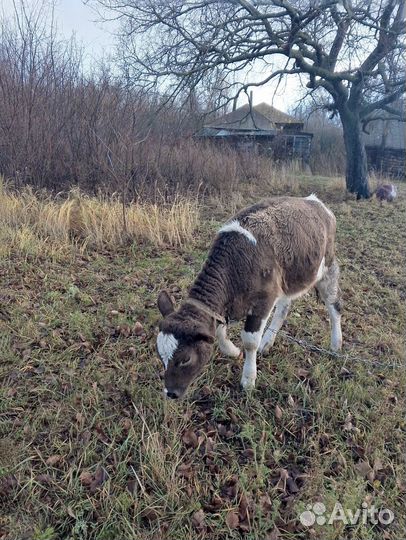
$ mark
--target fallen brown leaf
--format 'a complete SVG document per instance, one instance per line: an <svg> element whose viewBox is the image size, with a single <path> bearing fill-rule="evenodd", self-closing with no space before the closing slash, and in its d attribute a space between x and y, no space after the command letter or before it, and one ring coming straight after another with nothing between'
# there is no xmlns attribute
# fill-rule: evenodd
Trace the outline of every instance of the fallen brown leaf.
<svg viewBox="0 0 406 540"><path fill-rule="evenodd" d="M140 336L144 331L143 325L138 321L134 324L133 329L133 334L136 336Z"/></svg>
<svg viewBox="0 0 406 540"><path fill-rule="evenodd" d="M88 431L84 431L80 436L80 440L83 445L87 445L90 441L91 437L91 433Z"/></svg>
<svg viewBox="0 0 406 540"><path fill-rule="evenodd" d="M196 448L198 447L198 438L195 432L191 430L186 430L188 431L185 431L182 437L183 442L187 447Z"/></svg>
<svg viewBox="0 0 406 540"><path fill-rule="evenodd" d="M134 494L136 490L137 483L136 480L131 478L131 479L128 480L126 486L128 491L132 494Z"/></svg>
<svg viewBox="0 0 406 540"><path fill-rule="evenodd" d="M223 500L219 495L215 494L214 494L212 498L210 503L204 505L204 509L208 512L214 513L218 511L224 505L224 501Z"/></svg>
<svg viewBox="0 0 406 540"><path fill-rule="evenodd" d="M359 461L355 466L355 468L363 477L367 478L373 471L372 467L370 465L367 461Z"/></svg>
<svg viewBox="0 0 406 540"><path fill-rule="evenodd" d="M266 494L260 497L260 505L265 515L269 514L272 510L273 509L272 502L269 496L269 494Z"/></svg>
<svg viewBox="0 0 406 540"><path fill-rule="evenodd" d="M50 466L54 466L59 463L63 459L61 455L58 455L54 454L56 455L52 455L46 460L46 464Z"/></svg>
<svg viewBox="0 0 406 540"><path fill-rule="evenodd" d="M203 509L200 509L193 514L192 519L192 524L194 528L198 531L202 531L206 529L205 520L205 514Z"/></svg>
<svg viewBox="0 0 406 540"><path fill-rule="evenodd" d="M244 494L242 494L240 499L238 516L240 521L245 521L243 520L249 519L249 502L247 496Z"/></svg>
<svg viewBox="0 0 406 540"><path fill-rule="evenodd" d="M18 481L15 475L10 474L0 478L0 500L5 497L9 496L12 491L18 486Z"/></svg>
<svg viewBox="0 0 406 540"><path fill-rule="evenodd" d="M239 519L238 515L234 510L230 510L227 514L226 518L226 522L227 526L231 529L234 529L238 527L239 523Z"/></svg>
<svg viewBox="0 0 406 540"><path fill-rule="evenodd" d="M381 459L380 458L376 458L374 461L373 466L374 471L379 471L383 469L384 467Z"/></svg>
<svg viewBox="0 0 406 540"><path fill-rule="evenodd" d="M227 497L231 499L235 498L237 494L238 488L238 479L236 475L233 475L224 485L222 488L222 494Z"/></svg>
<svg viewBox="0 0 406 540"><path fill-rule="evenodd" d="M183 463L179 465L177 469L177 473L181 476L185 478L190 478L193 474L192 467L190 463Z"/></svg>
<svg viewBox="0 0 406 540"><path fill-rule="evenodd" d="M46 474L41 474L36 476L35 480L39 483L43 485L49 485L53 482L53 478L50 475Z"/></svg>
<svg viewBox="0 0 406 540"><path fill-rule="evenodd" d="M103 485L107 478L107 473L103 467L99 466L96 470L93 476L90 486L90 492L94 493L97 489Z"/></svg>
<svg viewBox="0 0 406 540"><path fill-rule="evenodd" d="M123 418L120 423L121 423L122 428L126 431L129 431L131 428L133 424L132 425L132 420L129 418Z"/></svg>
<svg viewBox="0 0 406 540"><path fill-rule="evenodd" d="M303 368L299 368L297 371L297 375L302 378L307 378L309 374L309 371Z"/></svg>
<svg viewBox="0 0 406 540"><path fill-rule="evenodd" d="M294 479L289 477L286 482L287 487L288 491L292 494L296 493L300 490L299 489Z"/></svg>
<svg viewBox="0 0 406 540"><path fill-rule="evenodd" d="M89 486L91 483L93 479L93 477L91 473L87 471L83 471L80 475L80 477L79 478L83 486Z"/></svg>
<svg viewBox="0 0 406 540"><path fill-rule="evenodd" d="M251 448L247 448L242 452L242 456L248 461L250 461L254 459L255 457L255 451Z"/></svg>
<svg viewBox="0 0 406 540"><path fill-rule="evenodd" d="M275 526L272 530L272 531L267 534L265 538L265 540L277 540L280 536L281 538L281 534L278 528Z"/></svg>
<svg viewBox="0 0 406 540"><path fill-rule="evenodd" d="M141 516L149 521L156 521L160 516L157 510L151 507L145 507L141 512Z"/></svg>

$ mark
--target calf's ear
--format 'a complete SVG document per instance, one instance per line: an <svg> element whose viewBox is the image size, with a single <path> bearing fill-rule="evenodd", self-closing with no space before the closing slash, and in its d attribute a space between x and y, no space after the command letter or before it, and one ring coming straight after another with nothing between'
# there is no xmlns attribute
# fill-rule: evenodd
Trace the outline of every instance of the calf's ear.
<svg viewBox="0 0 406 540"><path fill-rule="evenodd" d="M159 310L161 313L163 317L165 317L174 311L174 305L172 300L167 291L164 290L159 293L157 302Z"/></svg>
<svg viewBox="0 0 406 540"><path fill-rule="evenodd" d="M196 340L202 340L207 342L208 343L213 344L215 340L214 337L206 332L201 332L196 335Z"/></svg>
<svg viewBox="0 0 406 540"><path fill-rule="evenodd" d="M204 341L211 344L214 343L214 335L215 329L213 329L213 333L210 333L209 329L200 325L196 326L191 332L193 336L194 341Z"/></svg>

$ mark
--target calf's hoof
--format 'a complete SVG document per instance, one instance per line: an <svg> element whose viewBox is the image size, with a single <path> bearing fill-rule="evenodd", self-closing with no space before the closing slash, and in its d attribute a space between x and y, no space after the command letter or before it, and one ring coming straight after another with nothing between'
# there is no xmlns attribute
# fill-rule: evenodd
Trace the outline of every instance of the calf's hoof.
<svg viewBox="0 0 406 540"><path fill-rule="evenodd" d="M241 352L240 348L237 347L231 340L227 339L219 342L219 348L222 353L228 357L237 358L240 356Z"/></svg>
<svg viewBox="0 0 406 540"><path fill-rule="evenodd" d="M247 391L252 389L255 388L255 384L256 378L255 376L248 376L243 374L243 375L241 379L241 387L245 390Z"/></svg>
<svg viewBox="0 0 406 540"><path fill-rule="evenodd" d="M243 353L242 352L238 347L233 344L231 344L231 345L225 353L228 356L232 358L239 358L241 357Z"/></svg>
<svg viewBox="0 0 406 540"><path fill-rule="evenodd" d="M270 344L266 344L268 345L263 346L258 349L258 352L263 356L267 356L271 353L270 352L272 345Z"/></svg>

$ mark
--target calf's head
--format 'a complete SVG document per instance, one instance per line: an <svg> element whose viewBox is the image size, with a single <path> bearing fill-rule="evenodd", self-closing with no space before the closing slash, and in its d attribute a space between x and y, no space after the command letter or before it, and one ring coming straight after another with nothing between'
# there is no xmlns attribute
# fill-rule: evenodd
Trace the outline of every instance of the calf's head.
<svg viewBox="0 0 406 540"><path fill-rule="evenodd" d="M203 313L201 321L195 312L189 314L186 307L175 313L173 302L166 291L162 291L158 297L158 307L164 318L159 325L159 332L157 340L157 350L165 369L165 387L164 392L168 398L178 398L183 396L190 383L202 372L203 368L210 358L215 333L214 322L208 322L207 317Z"/></svg>

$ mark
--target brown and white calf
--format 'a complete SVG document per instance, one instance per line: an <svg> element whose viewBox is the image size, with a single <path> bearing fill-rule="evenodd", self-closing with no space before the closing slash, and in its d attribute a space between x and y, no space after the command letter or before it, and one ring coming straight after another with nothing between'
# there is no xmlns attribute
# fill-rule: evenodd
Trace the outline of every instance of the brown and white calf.
<svg viewBox="0 0 406 540"><path fill-rule="evenodd" d="M376 197L381 203L386 200L386 201L391 202L397 197L397 189L395 185L393 184L384 184L379 186L378 186L375 192L376 196Z"/></svg>
<svg viewBox="0 0 406 540"><path fill-rule="evenodd" d="M165 394L171 398L181 397L189 385L201 371L210 358L214 341L217 335L221 352L236 358L241 352L228 338L226 321L246 319L241 335L245 356L241 383L244 388L254 388L257 373L256 362L257 352L268 353L287 315L292 300L301 296L314 286L327 307L331 324L331 348L335 351L340 349L342 344L340 309L339 269L335 256L335 242L336 220L332 212L314 195L304 198L288 197L269 198L241 211L219 230L203 268L189 291L189 295L176 312L168 294L163 290L158 297L158 306L164 318L160 323L160 330L157 340L158 353L165 367ZM268 319L275 308L270 327L264 332Z"/></svg>

